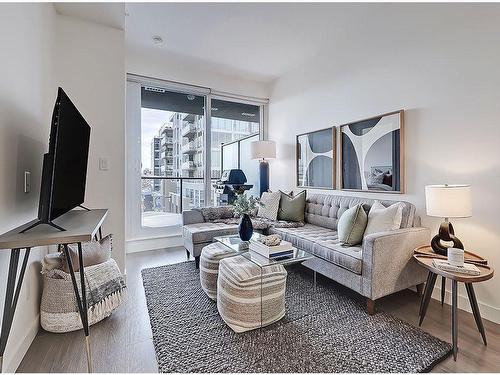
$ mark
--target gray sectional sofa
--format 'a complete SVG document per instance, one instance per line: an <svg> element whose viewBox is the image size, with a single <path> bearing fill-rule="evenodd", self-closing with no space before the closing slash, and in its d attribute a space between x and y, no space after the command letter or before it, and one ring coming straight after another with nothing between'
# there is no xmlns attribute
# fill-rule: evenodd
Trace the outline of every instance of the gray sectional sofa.
<svg viewBox="0 0 500 375"><path fill-rule="evenodd" d="M376 233L365 236L361 245L350 247L342 246L337 240L337 221L344 211L361 202L366 210L374 203L374 199L322 194L314 194L307 198L305 212L305 225L294 228L283 228L270 226L263 232L280 234L284 240L290 241L297 247L313 253L316 257L303 263L307 267L359 293L367 298L367 309L370 314L374 313L376 299L413 286L420 286L425 282L427 274L424 269L418 266L412 257L414 248L430 242L430 230L420 226L420 219L416 214L415 206L404 201L402 224L399 230ZM213 237L217 236L237 233L237 224L207 221L199 210L183 211L183 233L184 245L188 254L194 256L198 267L201 250L206 244L213 242ZM394 201L380 201L386 207L396 202Z"/></svg>

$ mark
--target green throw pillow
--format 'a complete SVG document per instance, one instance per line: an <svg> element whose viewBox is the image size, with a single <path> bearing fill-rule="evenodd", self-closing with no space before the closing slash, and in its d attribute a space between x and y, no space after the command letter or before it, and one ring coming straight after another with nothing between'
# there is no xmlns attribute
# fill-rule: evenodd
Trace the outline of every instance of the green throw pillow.
<svg viewBox="0 0 500 375"><path fill-rule="evenodd" d="M293 196L287 194L281 191L281 196L278 213L278 220L282 220L299 222L304 221L305 212L306 196L306 192L305 190Z"/></svg>
<svg viewBox="0 0 500 375"><path fill-rule="evenodd" d="M349 246L359 245L362 241L364 232L367 225L368 217L361 204L351 207L342 214L338 221L338 237L341 244Z"/></svg>

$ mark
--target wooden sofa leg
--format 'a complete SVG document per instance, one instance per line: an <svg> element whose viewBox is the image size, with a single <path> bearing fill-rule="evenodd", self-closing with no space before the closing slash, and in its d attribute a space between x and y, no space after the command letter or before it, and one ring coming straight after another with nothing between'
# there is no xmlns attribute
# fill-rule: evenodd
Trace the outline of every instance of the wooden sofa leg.
<svg viewBox="0 0 500 375"><path fill-rule="evenodd" d="M200 256L196 257L195 258L195 265L196 269L199 269L200 261Z"/></svg>
<svg viewBox="0 0 500 375"><path fill-rule="evenodd" d="M417 294L420 296L422 296L424 288L425 283L420 283L422 284L417 284L416 286Z"/></svg>
<svg viewBox="0 0 500 375"><path fill-rule="evenodd" d="M190 253L186 248L186 252L187 260L191 259L190 258Z"/></svg>
<svg viewBox="0 0 500 375"><path fill-rule="evenodd" d="M374 315L375 313L375 301L370 299L371 298L367 298L366 300L367 304L367 311L369 315Z"/></svg>

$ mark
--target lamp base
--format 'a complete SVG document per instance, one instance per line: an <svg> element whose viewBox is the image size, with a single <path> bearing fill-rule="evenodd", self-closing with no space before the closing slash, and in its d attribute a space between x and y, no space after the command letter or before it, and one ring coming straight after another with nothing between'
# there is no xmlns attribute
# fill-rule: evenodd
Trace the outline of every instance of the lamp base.
<svg viewBox="0 0 500 375"><path fill-rule="evenodd" d="M454 234L454 229L451 223L447 221L441 223L438 234L432 238L431 242L431 246L434 251L438 254L446 256L448 247L452 247L461 249L465 249L462 243ZM441 244L441 241L449 241L453 242L453 246L445 246Z"/></svg>
<svg viewBox="0 0 500 375"><path fill-rule="evenodd" d="M261 160L259 164L260 184L260 195L261 197L263 192L267 192L269 189L269 164L266 160Z"/></svg>

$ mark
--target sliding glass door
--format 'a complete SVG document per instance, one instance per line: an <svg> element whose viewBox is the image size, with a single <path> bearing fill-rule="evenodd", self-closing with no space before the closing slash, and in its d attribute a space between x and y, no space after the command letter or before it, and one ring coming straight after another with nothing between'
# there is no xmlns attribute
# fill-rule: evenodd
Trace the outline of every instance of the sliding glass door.
<svg viewBox="0 0 500 375"><path fill-rule="evenodd" d="M257 103L239 98L215 95L208 89L129 76L127 87L127 240L175 235L182 224L182 211L193 208L219 204L219 199L213 188L214 182L220 178L222 169L232 168L229 164L224 165L222 153L222 145L246 139L259 139L263 122L263 103ZM255 172L250 168L245 171L253 181L259 167L255 163ZM249 154L243 158L238 154L237 159L249 162ZM242 143L243 147L249 149L249 145Z"/></svg>
<svg viewBox="0 0 500 375"><path fill-rule="evenodd" d="M205 206L204 163L205 105L206 97L187 93L172 92L165 89L151 86L142 86L141 91L141 221L142 227L164 227L181 224L180 212L184 209Z"/></svg>

